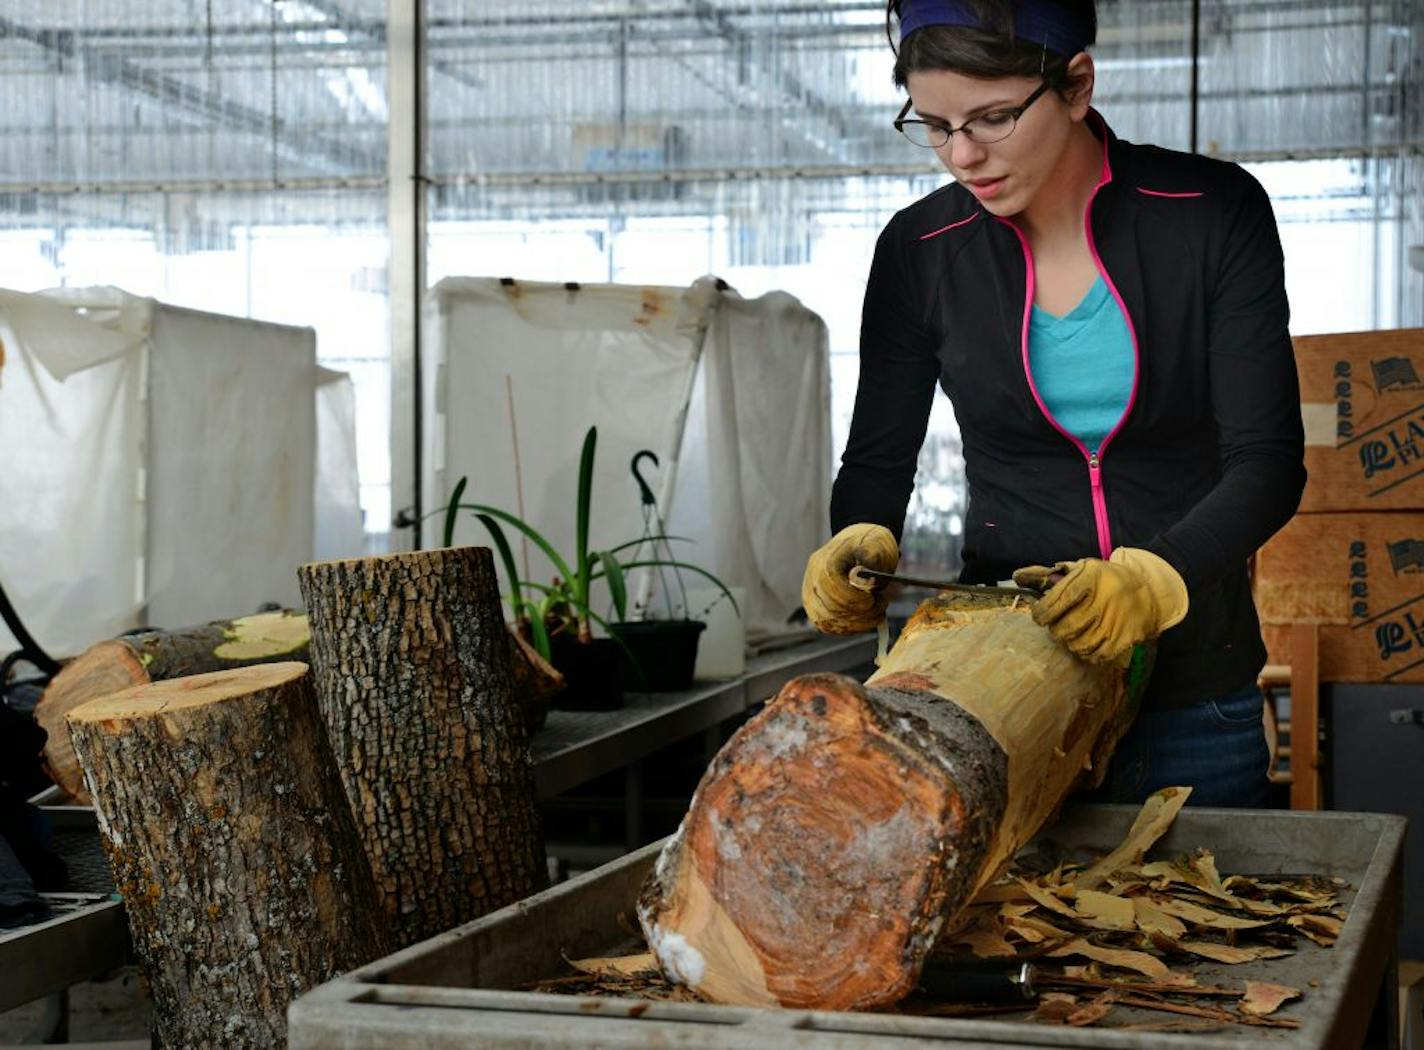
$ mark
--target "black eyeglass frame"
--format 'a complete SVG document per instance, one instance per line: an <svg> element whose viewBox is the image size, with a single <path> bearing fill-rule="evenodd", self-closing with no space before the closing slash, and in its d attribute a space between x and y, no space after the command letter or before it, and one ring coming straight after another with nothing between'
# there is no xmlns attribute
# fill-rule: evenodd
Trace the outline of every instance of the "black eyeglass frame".
<svg viewBox="0 0 1424 1050"><path fill-rule="evenodd" d="M980 113L957 128L945 124L906 117L914 102L909 97L893 122L894 129L920 148L937 149L949 145L955 132L963 132L973 141L983 145L1002 141L1012 134L1024 112L1042 95L1049 89L1050 85L1045 79L1020 106ZM974 123L986 117L1008 115L1013 118L1013 126L1001 137L986 141L976 138L969 129ZM903 127L908 124L917 124L944 134L944 142L937 146L929 143L922 144L907 135Z"/></svg>

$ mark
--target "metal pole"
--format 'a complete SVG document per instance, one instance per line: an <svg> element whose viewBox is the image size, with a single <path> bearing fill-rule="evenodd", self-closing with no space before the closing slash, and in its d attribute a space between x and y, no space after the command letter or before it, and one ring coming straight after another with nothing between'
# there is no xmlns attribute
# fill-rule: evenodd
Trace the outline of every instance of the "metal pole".
<svg viewBox="0 0 1424 1050"><path fill-rule="evenodd" d="M1367 155L1362 161L1362 167L1371 196L1373 208L1373 220L1371 225L1372 267L1373 274L1371 302L1371 328L1378 329L1381 325L1381 233L1383 181L1384 173L1393 174L1393 169L1382 162L1380 157ZM1371 85L1371 67L1374 61L1373 36L1373 5L1371 0L1366 0L1364 7L1362 50L1360 144L1368 152L1374 144L1373 133ZM1395 280L1403 281L1402 272Z"/></svg>
<svg viewBox="0 0 1424 1050"><path fill-rule="evenodd" d="M1201 0L1192 0L1191 69L1190 94L1190 122L1189 145L1191 154L1199 152L1199 118L1201 29Z"/></svg>
<svg viewBox="0 0 1424 1050"><path fill-rule="evenodd" d="M421 342L422 302L426 281L426 183L424 169L426 138L424 34L424 0L388 0L388 104L389 108L388 195L390 240L389 303L391 326L391 468L393 529L414 529L410 534L391 539L392 549L421 546L423 444Z"/></svg>

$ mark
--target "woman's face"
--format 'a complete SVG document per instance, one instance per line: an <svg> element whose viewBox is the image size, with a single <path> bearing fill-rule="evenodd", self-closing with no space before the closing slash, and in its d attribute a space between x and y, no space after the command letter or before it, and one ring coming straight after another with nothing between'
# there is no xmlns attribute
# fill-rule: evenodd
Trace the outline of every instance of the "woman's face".
<svg viewBox="0 0 1424 1050"><path fill-rule="evenodd" d="M949 172L979 199L983 207L993 215L1008 217L1022 212L1052 178L1077 124L1087 114L1087 100L1071 106L1056 92L1049 89L1036 99L1018 120L1011 134L1000 141L984 144L972 141L967 134L956 131L947 144L934 151ZM906 86L918 117L956 128L984 112L1018 107L1035 92L1041 81L1033 77L977 79L950 70L909 73Z"/></svg>

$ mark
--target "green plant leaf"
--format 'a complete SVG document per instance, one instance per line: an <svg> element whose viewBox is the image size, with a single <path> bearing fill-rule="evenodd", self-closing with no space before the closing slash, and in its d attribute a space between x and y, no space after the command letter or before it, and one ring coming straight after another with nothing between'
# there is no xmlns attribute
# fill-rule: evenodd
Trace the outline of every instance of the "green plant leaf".
<svg viewBox="0 0 1424 1050"><path fill-rule="evenodd" d="M454 531L457 519L460 499L467 485L467 476L462 476L455 487L445 510L445 515L443 535L443 546L447 548L453 546Z"/></svg>
<svg viewBox="0 0 1424 1050"><path fill-rule="evenodd" d="M719 588L731 603L738 616L742 615L740 609L727 586L714 575L708 571L698 566L678 561L657 559L651 560L629 562L620 566L624 572L635 568L654 567L669 567L685 570L696 573L706 578Z"/></svg>
<svg viewBox="0 0 1424 1050"><path fill-rule="evenodd" d="M603 564L613 605L619 621L627 620L627 592L625 578L620 565L612 552L605 551L596 553L594 560Z"/></svg>
<svg viewBox="0 0 1424 1050"><path fill-rule="evenodd" d="M647 536L618 545L609 549L613 553L618 553L631 548L635 548L645 543L655 543L659 541L675 541L692 543L696 541L690 538L665 534L658 534Z"/></svg>
<svg viewBox="0 0 1424 1050"><path fill-rule="evenodd" d="M540 533L521 519L501 509L482 504L461 503L458 508L489 515L513 527L524 534L542 550L565 580L571 579L571 574L567 563Z"/></svg>
<svg viewBox="0 0 1424 1050"><path fill-rule="evenodd" d="M520 578L511 548L498 522L487 514L477 513L476 516L489 533L504 567L510 586L510 593L518 599L522 593ZM517 607L514 611L517 617L518 613Z"/></svg>
<svg viewBox="0 0 1424 1050"><path fill-rule="evenodd" d="M586 433L581 452L579 469L576 514L576 550L577 574L575 594L578 599L587 605L592 566L588 550L592 487L597 437L597 426L591 426Z"/></svg>
<svg viewBox="0 0 1424 1050"><path fill-rule="evenodd" d="M529 618L530 631L533 643L535 648L544 659L552 663L552 648L550 639L542 617L533 603L523 603L535 610L535 615Z"/></svg>

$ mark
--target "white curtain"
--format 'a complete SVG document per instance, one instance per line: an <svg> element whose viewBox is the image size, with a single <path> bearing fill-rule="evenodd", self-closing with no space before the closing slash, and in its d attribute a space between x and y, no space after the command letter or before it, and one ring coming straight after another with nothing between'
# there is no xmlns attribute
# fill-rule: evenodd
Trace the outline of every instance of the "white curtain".
<svg viewBox="0 0 1424 1050"><path fill-rule="evenodd" d="M0 578L34 638L54 654L67 655L123 630L146 624L175 627L250 613L263 603L298 604L295 568L312 557L316 380L313 331L179 309L106 288L32 294L0 292L0 314L11 353L0 374L0 443L13 467L0 474ZM0 649L14 646L4 635Z"/></svg>
<svg viewBox="0 0 1424 1050"><path fill-rule="evenodd" d="M658 455L660 467L643 467L671 532L696 541L673 546L680 559L708 568L730 585L748 589L744 619L750 634L780 632L798 603L803 560L824 533L830 441L826 328L819 318L785 293L745 301L714 279L705 278L686 288L513 282L456 277L437 284L427 299L426 427L424 504L432 512L444 505L460 476L468 479L464 502L488 503L524 517L564 553L573 546L576 480L581 442L589 425L599 434L592 506L591 546L602 550L639 537L644 528L639 492L628 468L634 454L645 447ZM526 553L509 529L525 577L544 583L555 570L531 545ZM489 544L482 526L465 513L454 536L456 543ZM424 543L440 543L442 519L437 512L424 522ZM633 590L658 601L660 586Z"/></svg>

